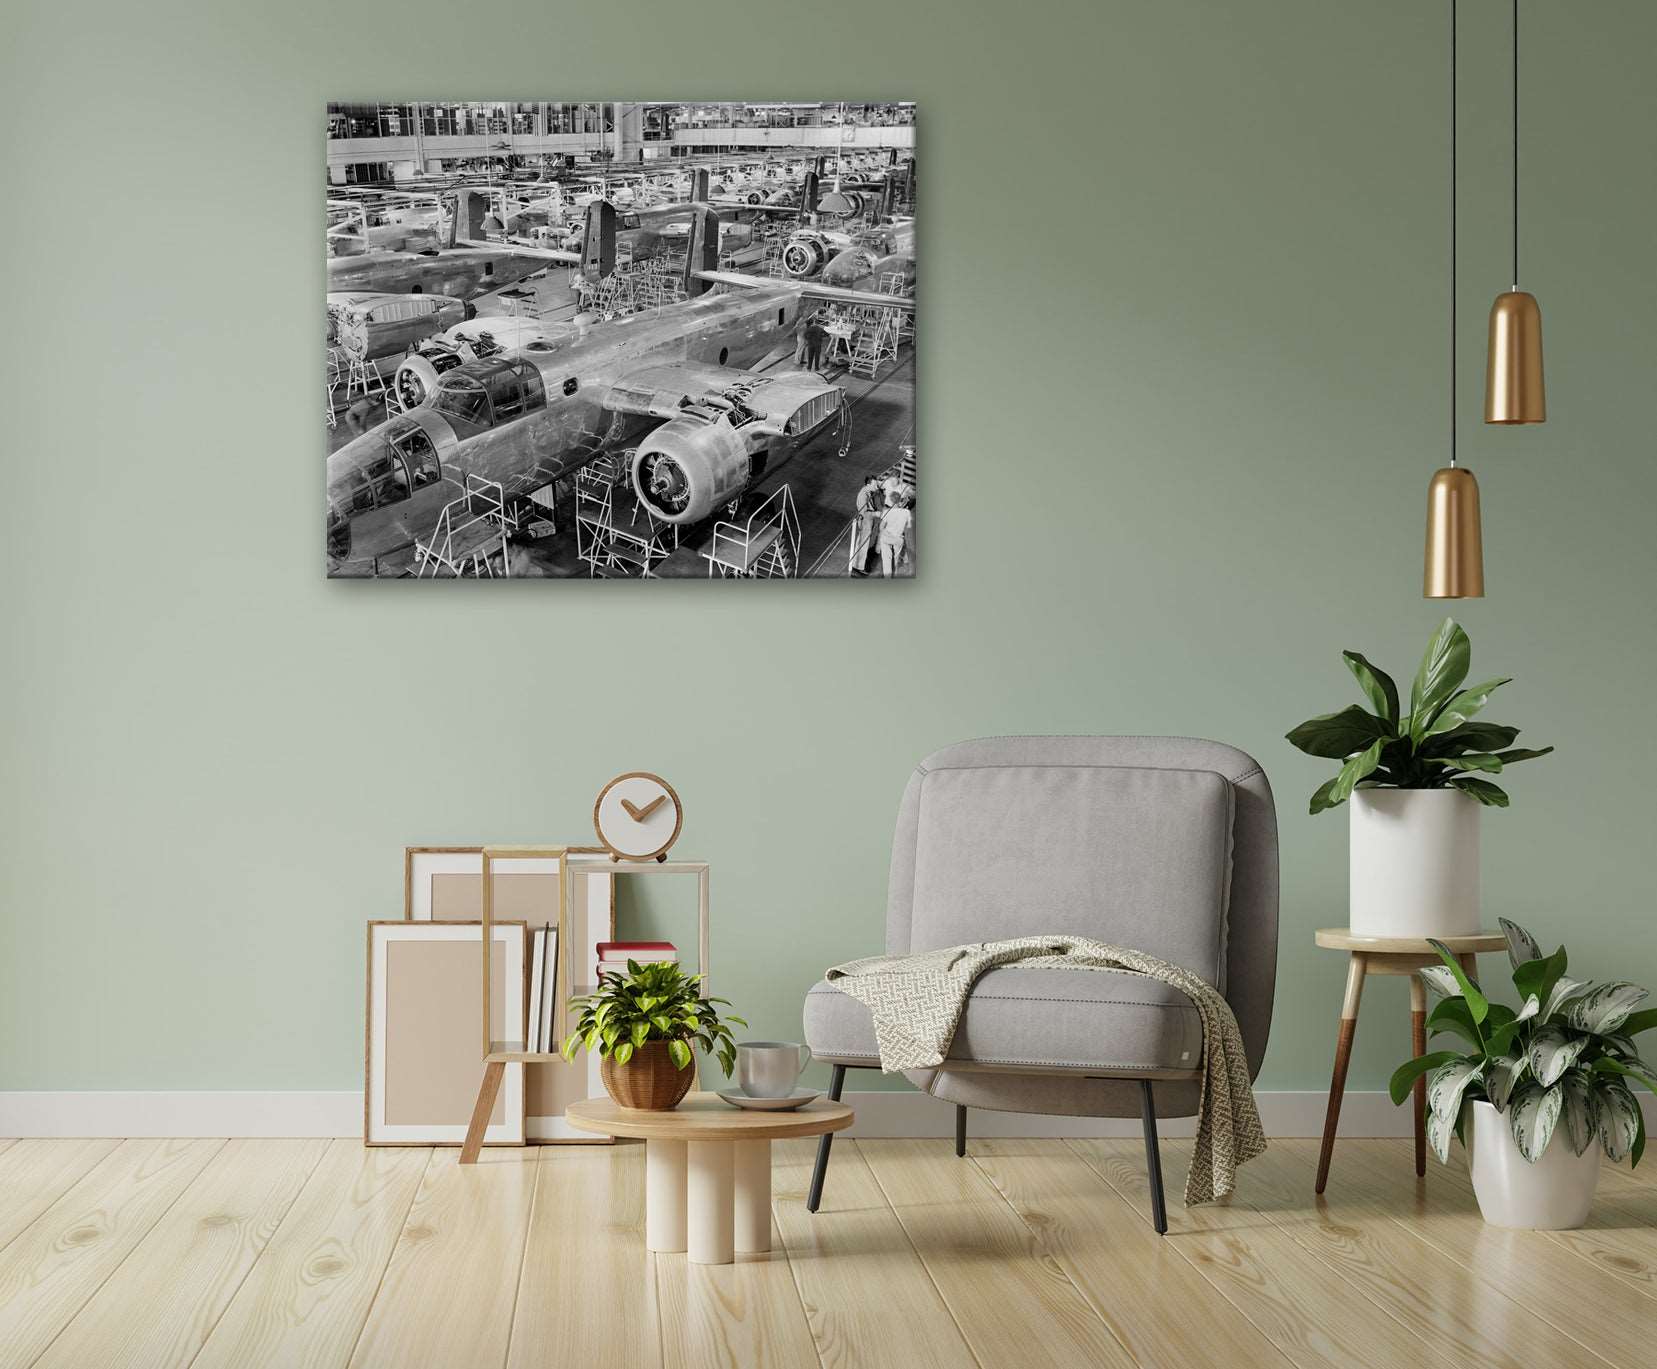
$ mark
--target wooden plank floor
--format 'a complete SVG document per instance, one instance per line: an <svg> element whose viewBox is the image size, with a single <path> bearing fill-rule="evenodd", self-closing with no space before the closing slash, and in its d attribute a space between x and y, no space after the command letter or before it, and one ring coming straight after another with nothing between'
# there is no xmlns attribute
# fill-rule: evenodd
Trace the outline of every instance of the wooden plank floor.
<svg viewBox="0 0 1657 1369"><path fill-rule="evenodd" d="M1313 1200L1314 1143L1282 1140L1244 1170L1232 1201L1188 1211L1178 1203L1190 1142L1166 1141L1171 1233L1154 1235L1138 1141L974 1141L959 1161L946 1141L839 1141L819 1215L803 1211L813 1144L774 1147L774 1253L711 1269L644 1252L642 1147L491 1149L474 1169L457 1167L454 1149L365 1150L352 1141L33 1141L0 1142L0 1367L123 1365L501 1369L569 1363L602 1369L803 1366L1259 1366L1461 1364L1642 1369L1657 1338L1657 1167L1606 1169L1591 1224L1573 1233L1505 1232L1482 1224L1460 1161L1416 1180L1408 1141L1342 1141L1324 1200Z"/></svg>

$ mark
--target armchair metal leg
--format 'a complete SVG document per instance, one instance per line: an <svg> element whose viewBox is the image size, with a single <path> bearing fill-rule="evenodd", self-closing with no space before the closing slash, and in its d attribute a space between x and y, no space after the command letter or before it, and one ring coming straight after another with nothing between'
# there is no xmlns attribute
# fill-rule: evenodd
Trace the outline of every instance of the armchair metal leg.
<svg viewBox="0 0 1657 1369"><path fill-rule="evenodd" d="M834 1133L825 1133L820 1137L806 1204L808 1212L815 1213L819 1207ZM836 1063L833 1068L828 1096L832 1101L839 1101L842 1094L847 1066Z"/></svg>
<svg viewBox="0 0 1657 1369"><path fill-rule="evenodd" d="M1167 1233L1167 1224L1152 1081L1141 1079L1142 1103L1142 1122L1146 1152L1154 1228L1159 1235Z"/></svg>
<svg viewBox="0 0 1657 1369"><path fill-rule="evenodd" d="M964 1157L966 1153L966 1127L967 1109L965 1105L956 1105L955 1126L955 1152L958 1157Z"/></svg>

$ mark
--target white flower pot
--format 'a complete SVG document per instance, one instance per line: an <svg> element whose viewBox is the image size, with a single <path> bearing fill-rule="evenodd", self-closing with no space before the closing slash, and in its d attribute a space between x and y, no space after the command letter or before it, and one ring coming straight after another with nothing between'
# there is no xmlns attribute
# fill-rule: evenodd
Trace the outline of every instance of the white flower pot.
<svg viewBox="0 0 1657 1369"><path fill-rule="evenodd" d="M1472 797L1453 789L1420 790L1376 788L1355 790L1350 797L1349 924L1354 933L1380 937L1422 938L1469 935L1480 929L1479 844L1480 805Z"/></svg>
<svg viewBox="0 0 1657 1369"><path fill-rule="evenodd" d="M1591 1208L1600 1169L1601 1148L1596 1139L1581 1156L1574 1155L1562 1120L1538 1160L1527 1162L1512 1139L1509 1115L1499 1113L1486 1101L1473 1102L1469 1144L1470 1177L1484 1221L1500 1227L1547 1230L1583 1227Z"/></svg>

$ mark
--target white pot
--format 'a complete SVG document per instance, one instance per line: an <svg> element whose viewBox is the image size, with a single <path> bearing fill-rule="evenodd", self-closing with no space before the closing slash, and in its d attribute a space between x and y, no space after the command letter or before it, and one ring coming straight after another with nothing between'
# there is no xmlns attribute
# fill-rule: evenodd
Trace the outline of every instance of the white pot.
<svg viewBox="0 0 1657 1369"><path fill-rule="evenodd" d="M1484 1221L1500 1227L1547 1230L1579 1228L1586 1222L1596 1189L1602 1151L1596 1139L1580 1157L1573 1153L1562 1120L1538 1160L1527 1162L1512 1139L1509 1115L1499 1113L1486 1101L1473 1102L1469 1153L1470 1177Z"/></svg>
<svg viewBox="0 0 1657 1369"><path fill-rule="evenodd" d="M1355 790L1350 797L1349 924L1355 934L1383 937L1418 938L1470 935L1480 929L1479 846L1480 804L1473 798L1455 789L1422 790L1375 788Z"/></svg>

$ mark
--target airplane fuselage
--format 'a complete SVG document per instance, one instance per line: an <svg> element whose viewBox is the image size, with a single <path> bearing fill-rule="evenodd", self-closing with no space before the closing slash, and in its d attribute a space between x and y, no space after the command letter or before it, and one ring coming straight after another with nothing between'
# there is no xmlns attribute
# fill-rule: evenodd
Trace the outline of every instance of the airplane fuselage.
<svg viewBox="0 0 1657 1369"><path fill-rule="evenodd" d="M406 294L438 294L462 300L515 283L547 268L546 260L514 253L506 249L474 248L451 248L438 253L370 252L332 258L328 261L328 291L368 291Z"/></svg>
<svg viewBox="0 0 1657 1369"><path fill-rule="evenodd" d="M500 483L509 496L525 494L581 467L603 452L626 449L663 422L660 417L617 412L605 406L613 385L646 368L681 362L728 369L733 377L791 339L801 300L801 287L781 284L734 293L712 295L650 315L634 315L596 324L562 346L511 351L502 359L469 364L445 374L438 389L426 402L355 439L328 457L329 555L335 563L372 561L403 550L430 533L443 506L463 494L468 475Z"/></svg>

